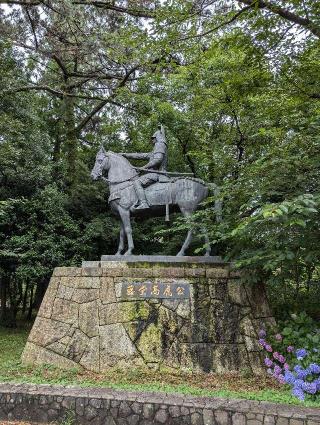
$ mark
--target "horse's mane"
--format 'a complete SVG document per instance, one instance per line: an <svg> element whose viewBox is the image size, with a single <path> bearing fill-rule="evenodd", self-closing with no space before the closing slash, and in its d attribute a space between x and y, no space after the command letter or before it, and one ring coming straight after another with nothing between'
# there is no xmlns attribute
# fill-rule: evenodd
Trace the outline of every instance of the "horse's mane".
<svg viewBox="0 0 320 425"><path fill-rule="evenodd" d="M120 166L114 167L109 172L109 180L115 182L120 182L124 180L122 179L129 179L137 176L139 174L138 173L129 161L123 155L109 151L107 153L106 151L106 156L110 157L111 160L114 159L118 162L116 164ZM122 169L121 167L121 163L122 163L124 167Z"/></svg>
<svg viewBox="0 0 320 425"><path fill-rule="evenodd" d="M126 163L129 167L134 168L127 158L126 158L122 155L121 154L110 151L106 152L107 157L108 156L112 156L117 158L115 159L122 161L124 163Z"/></svg>

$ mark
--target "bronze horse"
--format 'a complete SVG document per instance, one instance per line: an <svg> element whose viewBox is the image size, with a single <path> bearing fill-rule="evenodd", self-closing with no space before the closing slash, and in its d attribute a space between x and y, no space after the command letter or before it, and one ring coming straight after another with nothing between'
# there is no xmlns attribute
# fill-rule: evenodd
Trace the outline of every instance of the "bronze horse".
<svg viewBox="0 0 320 425"><path fill-rule="evenodd" d="M90 176L95 180L102 178L109 184L110 194L108 201L112 210L119 215L121 222L120 236L118 249L115 255L121 255L125 246L125 237L127 238L128 248L124 255L131 255L134 248L131 223L131 215L158 216L163 214L166 206L171 205L173 210L180 210L185 217L189 216L196 210L199 205L208 195L208 188L203 181L199 179L186 177L169 179L164 182L157 182L146 188L145 193L150 208L143 210L136 210L134 207L138 200L133 184L133 180L139 177L138 171L131 165L129 161L120 154L108 152L102 147L97 154L95 163ZM186 250L189 246L192 239L192 229L190 229L184 242L177 256L184 256ZM210 256L210 246L208 237L205 231L206 256Z"/></svg>

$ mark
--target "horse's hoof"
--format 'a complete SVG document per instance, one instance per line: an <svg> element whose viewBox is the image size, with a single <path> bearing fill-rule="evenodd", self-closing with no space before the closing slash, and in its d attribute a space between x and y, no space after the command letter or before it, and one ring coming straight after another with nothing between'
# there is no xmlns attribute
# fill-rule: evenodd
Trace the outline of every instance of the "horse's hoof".
<svg viewBox="0 0 320 425"><path fill-rule="evenodd" d="M122 256L121 251L116 252L114 255L117 256L121 256L121 254Z"/></svg>
<svg viewBox="0 0 320 425"><path fill-rule="evenodd" d="M176 256L179 256L180 257L185 255L184 252L180 251Z"/></svg>
<svg viewBox="0 0 320 425"><path fill-rule="evenodd" d="M132 251L126 251L123 255L125 256L132 255Z"/></svg>
<svg viewBox="0 0 320 425"><path fill-rule="evenodd" d="M211 256L210 255L210 252L206 252L204 256L207 257Z"/></svg>

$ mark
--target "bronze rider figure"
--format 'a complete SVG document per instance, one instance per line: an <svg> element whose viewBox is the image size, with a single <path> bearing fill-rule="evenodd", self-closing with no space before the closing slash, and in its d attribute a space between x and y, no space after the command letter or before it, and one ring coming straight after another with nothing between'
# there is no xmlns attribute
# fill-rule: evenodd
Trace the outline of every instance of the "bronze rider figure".
<svg viewBox="0 0 320 425"><path fill-rule="evenodd" d="M164 129L162 125L159 125L157 131L153 135L151 139L153 146L152 152L148 153L120 153L128 159L149 160L148 163L140 168L147 170L154 170L164 172L167 170L167 146ZM133 180L134 187L138 198L138 204L134 206L134 209L147 209L149 206L145 195L144 188L158 181L168 181L169 179L163 175L155 173L145 173L145 174Z"/></svg>

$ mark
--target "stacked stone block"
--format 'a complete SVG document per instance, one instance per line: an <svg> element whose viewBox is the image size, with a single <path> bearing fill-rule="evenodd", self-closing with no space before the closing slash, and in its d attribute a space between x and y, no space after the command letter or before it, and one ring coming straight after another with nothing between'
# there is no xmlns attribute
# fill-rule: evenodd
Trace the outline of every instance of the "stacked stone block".
<svg viewBox="0 0 320 425"><path fill-rule="evenodd" d="M68 267L55 268L54 272L22 356L23 362L31 364L52 364L62 367L79 367L99 373L114 367L152 367L185 368L208 372L220 372L247 369L257 372L261 369L261 352L257 342L257 333L260 327L267 322L273 323L263 284L250 285L243 282L238 273L232 272L229 264L157 263L132 263L107 261L80 268ZM190 284L190 299L142 299L138 297L133 299L124 299L121 292L122 284L135 283L167 283L171 285Z"/></svg>

